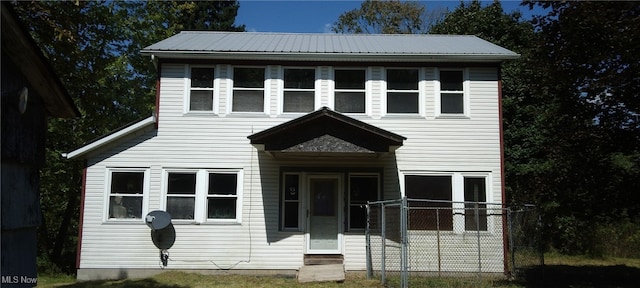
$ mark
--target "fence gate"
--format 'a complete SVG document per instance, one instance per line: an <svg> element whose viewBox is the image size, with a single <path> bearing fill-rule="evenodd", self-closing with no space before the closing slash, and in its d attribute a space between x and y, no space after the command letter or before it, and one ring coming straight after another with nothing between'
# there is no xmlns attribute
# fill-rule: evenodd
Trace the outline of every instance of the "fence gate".
<svg viewBox="0 0 640 288"><path fill-rule="evenodd" d="M418 284L426 277L465 277L482 281L483 277L502 277L516 274L521 267L540 265L542 260L539 248L538 218L532 206L516 209L503 208L501 204L481 202L460 202L401 198L403 199L371 202L367 205L368 218L366 231L367 275L370 279L376 277L385 285L397 287L408 287L410 283Z"/></svg>

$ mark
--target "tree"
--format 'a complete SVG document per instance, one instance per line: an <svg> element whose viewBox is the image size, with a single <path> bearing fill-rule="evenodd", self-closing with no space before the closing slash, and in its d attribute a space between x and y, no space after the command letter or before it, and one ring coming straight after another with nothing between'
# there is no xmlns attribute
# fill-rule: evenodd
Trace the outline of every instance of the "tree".
<svg viewBox="0 0 640 288"><path fill-rule="evenodd" d="M443 10L436 10L428 15L425 11L425 6L417 2L409 1L398 1L394 0L378 1L367 0L361 3L361 8L348 11L340 15L338 20L333 23L331 30L337 33L357 33L398 34L410 34L423 33L427 31L431 23L443 15Z"/></svg>
<svg viewBox="0 0 640 288"><path fill-rule="evenodd" d="M539 154L536 161L545 165L545 172L534 176L544 183L539 192L531 191L547 211L551 241L556 248L572 253L602 254L616 233L608 232L600 238L593 234L600 227L615 227L618 222L633 221L640 227L640 219L632 219L640 213L640 185L637 180L640 176L640 126L637 115L640 111L640 96L637 92L640 87L640 79L637 75L640 63L640 5L636 2L622 2L608 3L571 1L567 2L547 2L539 4L528 2L529 6L540 5L549 10L549 14L532 19L541 37L535 56L538 60L532 68L545 73L536 73L535 86L530 87L535 94L546 102L544 111L540 111L545 124L538 127L542 140L538 148Z"/></svg>
<svg viewBox="0 0 640 288"><path fill-rule="evenodd" d="M532 22L522 20L517 13L505 14L498 1L483 7L478 1L469 3L464 3L431 28L431 33L454 34L472 34L522 54L520 59L502 63L503 91L503 115L507 195L509 204L535 203L543 214L545 226L544 234L549 246L568 253L602 254L606 249L612 250L607 244L614 235L622 235L623 225L611 224L620 221L637 228L639 219L631 219L640 212L639 190L640 168L638 118L638 66L640 62L638 3L622 3L546 2L541 4L550 14L535 17ZM596 236L594 231L605 231L606 235Z"/></svg>
<svg viewBox="0 0 640 288"><path fill-rule="evenodd" d="M14 8L55 69L77 106L84 116L76 119L51 119L48 126L46 166L41 170L41 204L43 211L43 224L39 230L39 254L44 261L51 260L56 268L70 273L74 267L79 211L82 163L63 160L59 154L70 151L127 123L150 115L155 101L155 70L150 60L140 55L140 49L185 29L220 30L244 31L244 26L233 26L238 7L238 1L193 2L137 1L128 2L120 1L51 1L45 2L14 2Z"/></svg>

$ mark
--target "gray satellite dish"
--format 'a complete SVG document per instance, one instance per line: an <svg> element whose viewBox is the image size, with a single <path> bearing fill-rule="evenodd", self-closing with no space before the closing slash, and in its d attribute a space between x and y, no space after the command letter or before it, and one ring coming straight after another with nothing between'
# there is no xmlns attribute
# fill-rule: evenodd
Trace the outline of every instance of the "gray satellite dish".
<svg viewBox="0 0 640 288"><path fill-rule="evenodd" d="M160 230L165 228L171 224L171 218L170 214L164 211L160 210L156 210L148 213L145 218L145 221L148 227L149 227L153 230Z"/></svg>
<svg viewBox="0 0 640 288"><path fill-rule="evenodd" d="M152 241L155 246L160 249L167 249L171 248L175 241L176 237L175 229L170 222L169 225L162 229L158 230L152 230L151 235Z"/></svg>

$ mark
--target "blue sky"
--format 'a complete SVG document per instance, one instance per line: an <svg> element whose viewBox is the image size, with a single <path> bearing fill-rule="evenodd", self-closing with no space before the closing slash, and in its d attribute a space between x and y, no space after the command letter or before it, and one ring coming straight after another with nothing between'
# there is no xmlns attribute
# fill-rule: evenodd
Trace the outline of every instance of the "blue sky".
<svg viewBox="0 0 640 288"><path fill-rule="evenodd" d="M239 0L240 6L235 23L239 25L246 24L246 31L265 32L319 33L330 32L331 24L336 21L341 14L347 11L359 8L362 1L349 0L343 1L332 0L324 1L302 0L277 1L259 0ZM450 0L446 1L420 1L430 10L439 7L444 7L453 10L459 6L460 0ZM519 10L526 16L529 8L519 6L521 1L502 1L502 5L504 10L509 12L515 10Z"/></svg>

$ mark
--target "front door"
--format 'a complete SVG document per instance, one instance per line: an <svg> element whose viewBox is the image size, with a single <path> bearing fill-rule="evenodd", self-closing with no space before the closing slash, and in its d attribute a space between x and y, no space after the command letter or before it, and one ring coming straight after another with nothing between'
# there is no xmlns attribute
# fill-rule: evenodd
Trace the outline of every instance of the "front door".
<svg viewBox="0 0 640 288"><path fill-rule="evenodd" d="M342 244L341 224L342 210L341 179L340 175L315 175L308 178L309 192L308 214L307 225L307 254L341 254Z"/></svg>

